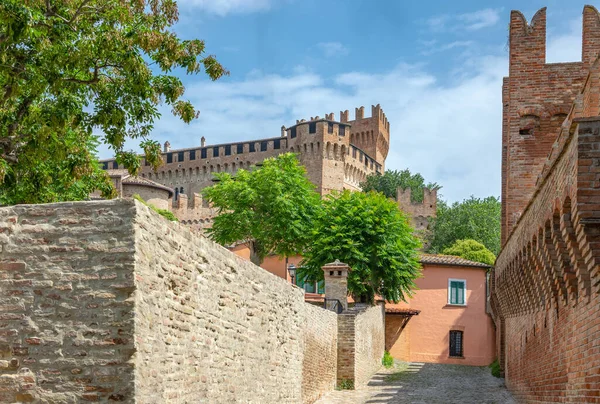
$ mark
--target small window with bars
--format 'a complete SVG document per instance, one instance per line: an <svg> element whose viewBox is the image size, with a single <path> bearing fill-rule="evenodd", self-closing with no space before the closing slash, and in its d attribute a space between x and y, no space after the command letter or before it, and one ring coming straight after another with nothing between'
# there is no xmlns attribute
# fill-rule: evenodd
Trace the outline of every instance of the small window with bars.
<svg viewBox="0 0 600 404"><path fill-rule="evenodd" d="M207 149L205 148L203 149L201 149L201 159L206 159L207 157Z"/></svg>
<svg viewBox="0 0 600 404"><path fill-rule="evenodd" d="M196 158L196 152L195 150L191 150L189 153L189 159L191 160L195 160Z"/></svg>
<svg viewBox="0 0 600 404"><path fill-rule="evenodd" d="M243 144L237 144L237 148L236 153L239 154L243 154L244 150L243 149Z"/></svg>
<svg viewBox="0 0 600 404"><path fill-rule="evenodd" d="M267 151L268 142L266 141L262 141L260 145L260 151L262 152Z"/></svg>
<svg viewBox="0 0 600 404"><path fill-rule="evenodd" d="M167 156L167 162L168 164L173 162L173 155L172 153L168 153Z"/></svg>
<svg viewBox="0 0 600 404"><path fill-rule="evenodd" d="M316 133L316 122L310 122L309 125L309 133L311 134Z"/></svg>
<svg viewBox="0 0 600 404"><path fill-rule="evenodd" d="M448 284L448 304L455 305L466 305L466 281L464 280L453 279L449 279Z"/></svg>
<svg viewBox="0 0 600 404"><path fill-rule="evenodd" d="M454 331L450 331L449 339L449 357L464 357L463 350L463 331L452 330Z"/></svg>
<svg viewBox="0 0 600 404"><path fill-rule="evenodd" d="M231 145L226 145L225 148L225 155L227 156L231 155Z"/></svg>

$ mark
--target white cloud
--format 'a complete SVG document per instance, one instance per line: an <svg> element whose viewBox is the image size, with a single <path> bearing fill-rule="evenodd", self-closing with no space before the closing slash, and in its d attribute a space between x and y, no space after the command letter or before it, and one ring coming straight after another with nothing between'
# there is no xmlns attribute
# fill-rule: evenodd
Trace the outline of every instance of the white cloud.
<svg viewBox="0 0 600 404"><path fill-rule="evenodd" d="M194 7L216 15L223 16L232 13L245 13L269 10L275 0L179 0L178 4L183 7Z"/></svg>
<svg viewBox="0 0 600 404"><path fill-rule="evenodd" d="M426 23L430 30L434 32L457 31L474 31L493 26L500 20L500 14L503 9L494 9L489 8L480 10L474 12L454 15L441 15L432 17L427 20Z"/></svg>
<svg viewBox="0 0 600 404"><path fill-rule="evenodd" d="M582 22L580 17L569 22L568 28L567 32L560 35L554 35L554 31L549 31L548 33L546 58L548 63L570 62L581 61L582 39Z"/></svg>
<svg viewBox="0 0 600 404"><path fill-rule="evenodd" d="M446 44L442 44L438 45L436 40L430 41L421 41L421 44L426 48L421 53L422 55L427 56L437 53L439 53L459 48L468 48L474 45L474 41L454 41Z"/></svg>
<svg viewBox="0 0 600 404"><path fill-rule="evenodd" d="M342 43L338 42L322 42L317 44L317 46L323 53L327 57L343 56L348 54L348 50Z"/></svg>

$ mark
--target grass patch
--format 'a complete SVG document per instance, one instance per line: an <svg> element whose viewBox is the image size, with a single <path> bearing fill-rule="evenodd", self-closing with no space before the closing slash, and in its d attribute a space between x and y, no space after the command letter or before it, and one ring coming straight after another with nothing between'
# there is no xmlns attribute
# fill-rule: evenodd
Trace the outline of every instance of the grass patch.
<svg viewBox="0 0 600 404"><path fill-rule="evenodd" d="M491 370L491 374L495 377L500 378L502 377L501 372L501 370L498 359L497 359L489 365L489 367Z"/></svg>
<svg viewBox="0 0 600 404"><path fill-rule="evenodd" d="M354 390L354 381L349 379L343 379L337 384L336 389L337 390Z"/></svg>
<svg viewBox="0 0 600 404"><path fill-rule="evenodd" d="M382 359L382 364L384 367L389 369L389 368L393 367L394 363L394 359L388 351L386 350Z"/></svg>
<svg viewBox="0 0 600 404"><path fill-rule="evenodd" d="M160 215L171 221L179 222L176 216L170 211L166 209L162 209L158 208L155 206L146 202L139 194L134 194L133 197L136 200L147 206L154 211Z"/></svg>

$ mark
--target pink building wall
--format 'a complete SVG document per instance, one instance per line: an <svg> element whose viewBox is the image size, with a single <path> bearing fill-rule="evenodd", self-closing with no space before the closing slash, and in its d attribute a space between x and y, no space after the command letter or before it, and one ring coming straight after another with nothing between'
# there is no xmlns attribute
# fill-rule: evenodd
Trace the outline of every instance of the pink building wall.
<svg viewBox="0 0 600 404"><path fill-rule="evenodd" d="M486 312L486 270L477 268L423 264L423 276L416 281L418 289L408 303L386 304L386 308L407 308L420 310L420 314L413 316L395 341L386 341L390 352L397 359L413 362L426 362L482 366L489 365L495 358L495 329L491 318ZM449 278L466 280L466 306L453 306L448 304L448 282ZM463 358L449 358L449 334L451 330L463 331ZM387 337L394 333L389 328L397 327L401 316L388 314L386 317Z"/></svg>

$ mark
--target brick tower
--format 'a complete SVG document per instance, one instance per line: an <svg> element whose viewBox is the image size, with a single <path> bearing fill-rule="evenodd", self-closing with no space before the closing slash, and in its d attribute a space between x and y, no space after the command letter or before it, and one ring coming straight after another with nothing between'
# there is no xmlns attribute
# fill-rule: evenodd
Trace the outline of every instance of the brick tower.
<svg viewBox="0 0 600 404"><path fill-rule="evenodd" d="M376 160L382 167L382 172L384 169L384 164L389 150L390 134L390 125L385 114L379 104L371 107L371 117L364 118L364 106L355 109L355 119L352 121L348 121L348 110L341 112L341 122L346 122L351 125L350 142L357 147Z"/></svg>
<svg viewBox="0 0 600 404"><path fill-rule="evenodd" d="M583 13L583 33L582 62L546 64L546 8L539 10L529 24L521 12L512 10L510 22L509 47L509 76L504 78L503 85L502 175L502 243L506 242L507 237L531 198L535 188L537 178L577 94L582 88L589 64L594 61L600 50L600 18L598 12L594 7L586 6Z"/></svg>

